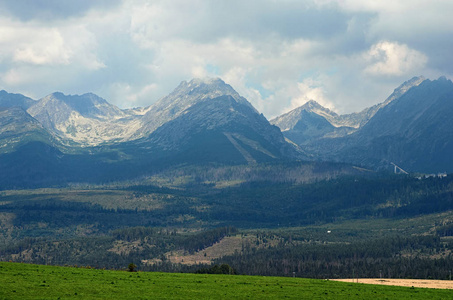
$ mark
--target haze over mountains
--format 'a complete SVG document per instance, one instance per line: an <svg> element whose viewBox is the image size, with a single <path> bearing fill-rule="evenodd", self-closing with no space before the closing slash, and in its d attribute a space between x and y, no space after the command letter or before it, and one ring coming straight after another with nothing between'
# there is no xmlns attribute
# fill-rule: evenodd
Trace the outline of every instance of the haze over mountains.
<svg viewBox="0 0 453 300"><path fill-rule="evenodd" d="M169 167L180 164L195 164L217 163L231 165L283 161L318 160L350 163L372 169L389 169L391 161L411 172L453 172L453 83L443 77L433 81L415 77L400 86L383 102L357 113L339 115L311 100L295 110L269 121L231 87L220 79L194 79L189 82L183 82L170 94L149 107L122 110L93 94L71 96L60 93L54 93L36 101L21 95L0 91L0 166L4 171L0 181L20 182L21 178L45 180L46 176L57 176L62 181L80 180L85 177L87 182L94 178L102 178L106 180L134 178L156 169Z"/></svg>

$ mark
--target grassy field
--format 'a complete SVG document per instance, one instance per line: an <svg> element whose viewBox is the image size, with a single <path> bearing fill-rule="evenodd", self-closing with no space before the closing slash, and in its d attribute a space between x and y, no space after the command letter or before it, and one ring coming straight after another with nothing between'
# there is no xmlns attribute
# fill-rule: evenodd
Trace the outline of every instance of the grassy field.
<svg viewBox="0 0 453 300"><path fill-rule="evenodd" d="M62 267L0 262L0 299L67 299L71 298L92 299L227 299L360 299L452 299L453 291L417 288L369 285L309 279L278 277L211 275L188 274L172 273L153 273L98 270L68 267Z"/></svg>

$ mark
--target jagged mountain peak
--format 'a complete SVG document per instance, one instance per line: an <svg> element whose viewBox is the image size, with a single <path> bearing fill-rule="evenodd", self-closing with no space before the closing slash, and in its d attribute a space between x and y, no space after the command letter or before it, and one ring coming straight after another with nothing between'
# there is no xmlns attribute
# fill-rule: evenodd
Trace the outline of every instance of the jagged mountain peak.
<svg viewBox="0 0 453 300"><path fill-rule="evenodd" d="M239 95L231 86L219 78L196 78L189 81L182 81L175 90L174 90L167 96L162 98L154 104L150 106L147 112L143 117L142 121L144 125L137 133L135 137L142 137L148 135L166 122L175 119L194 105L203 101L217 98L223 96L230 96L238 103L248 106L257 112L255 108L244 98Z"/></svg>
<svg viewBox="0 0 453 300"><path fill-rule="evenodd" d="M310 100L308 101L300 107L313 108L322 108L320 107L325 108L321 106L317 101L313 100Z"/></svg>
<svg viewBox="0 0 453 300"><path fill-rule="evenodd" d="M42 100L47 100L56 99L76 108L81 105L88 106L93 106L101 104L105 104L108 103L106 100L100 97L93 93L86 93L81 95L75 94L77 95L67 95L61 92L54 92L42 98Z"/></svg>
<svg viewBox="0 0 453 300"><path fill-rule="evenodd" d="M422 82L426 80L426 78L422 76L416 76L410 79L411 80L406 81L395 89L391 95L382 103L377 106L381 106L381 107L386 105L392 101L398 98L408 91L412 87L420 85Z"/></svg>
<svg viewBox="0 0 453 300"><path fill-rule="evenodd" d="M114 105L110 104L102 98L92 93L88 93L81 95L66 95L60 92L55 92L41 99L26 111L35 118L49 131L67 141L74 142L86 146L98 145L103 143L128 139L136 130L136 117L127 112L123 111ZM123 122L123 118L128 120Z"/></svg>
<svg viewBox="0 0 453 300"><path fill-rule="evenodd" d="M306 110L306 111L319 112L323 112L326 114L334 116L337 116L337 114L329 109L323 106L316 101L314 100L310 100L307 102L299 108Z"/></svg>
<svg viewBox="0 0 453 300"><path fill-rule="evenodd" d="M84 117L99 118L103 119L106 118L120 118L126 115L117 107L109 103L104 99L92 93L87 93L80 95L66 95L60 92L55 92L46 96L40 100L36 107L32 109L32 113L40 107L42 108L47 106L46 109L50 111L58 106L62 109L69 111L75 111Z"/></svg>
<svg viewBox="0 0 453 300"><path fill-rule="evenodd" d="M0 107L20 107L25 110L32 106L36 101L32 99L21 94L8 93L7 91L1 89L0 94Z"/></svg>
<svg viewBox="0 0 453 300"><path fill-rule="evenodd" d="M160 102L166 103L166 99L170 100L174 100L176 98L190 99L189 102L195 102L202 99L210 98L214 98L225 95L229 95L233 97L236 101L240 102L244 102L245 99L240 96L230 85L225 83L222 79L218 78L206 77L208 78L195 78L189 81L182 81L175 90L166 97L162 98L157 104Z"/></svg>
<svg viewBox="0 0 453 300"><path fill-rule="evenodd" d="M165 123L150 134L148 138L138 142L146 142L144 147L149 147L149 143L158 149L167 151L178 160L182 157L192 160L200 161L243 162L254 163L258 161L265 161L279 159L286 156L295 156L300 154L293 147L286 143L282 134L275 126L271 126L264 116L256 112L253 108L238 102L232 95L223 95L218 97L197 102L175 118Z"/></svg>
<svg viewBox="0 0 453 300"><path fill-rule="evenodd" d="M51 136L36 119L31 116L20 106L12 106L10 107L0 107L0 154L15 150L17 147L31 141L39 141L51 144L53 140Z"/></svg>
<svg viewBox="0 0 453 300"><path fill-rule="evenodd" d="M192 78L191 80L187 81L185 80L180 83L176 89L188 87L186 88L195 88L204 87L208 86L214 88L226 88L233 89L230 85L226 84L221 78L217 77L202 77L198 78Z"/></svg>
<svg viewBox="0 0 453 300"><path fill-rule="evenodd" d="M335 127L339 128L342 127L348 127L352 129L344 132L349 133L363 126L373 117L376 112L404 94L411 88L419 85L427 79L422 76L416 76L405 82L396 88L390 96L383 102L367 108L360 112L342 115L339 115L329 109L324 107L314 100L310 100L303 105L287 113L273 119L271 123L276 125L284 131L291 130L300 120L304 116L303 111L314 113L324 118Z"/></svg>
<svg viewBox="0 0 453 300"><path fill-rule="evenodd" d="M416 77L405 83L395 90L395 95L402 91L403 94L382 107L371 117L369 121L353 134L337 139L327 139L315 141L306 147L316 152L325 159L359 164L386 169L390 167L390 162L394 162L409 172L450 172L453 168L451 157L453 150L453 122L451 118L453 114L453 82L443 77L432 81L424 78Z"/></svg>
<svg viewBox="0 0 453 300"><path fill-rule="evenodd" d="M287 113L273 119L269 122L281 128L282 131L292 130L299 122L303 118L307 116L307 113L313 113L323 117L328 120L338 117L338 115L334 112L329 109L324 107L314 100L310 100L303 105L294 109Z"/></svg>
<svg viewBox="0 0 453 300"><path fill-rule="evenodd" d="M186 83L190 86L197 85L227 85L221 78L217 77L206 77L202 78L194 78L188 82L187 81L183 81L182 83Z"/></svg>
<svg viewBox="0 0 453 300"><path fill-rule="evenodd" d="M310 100L306 102L303 106L314 107L322 106L319 103L314 100Z"/></svg>

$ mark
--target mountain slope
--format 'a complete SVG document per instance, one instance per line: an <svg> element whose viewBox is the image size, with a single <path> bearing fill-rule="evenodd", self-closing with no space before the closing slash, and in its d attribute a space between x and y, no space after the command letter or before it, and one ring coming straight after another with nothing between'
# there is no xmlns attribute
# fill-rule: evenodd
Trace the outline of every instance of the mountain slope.
<svg viewBox="0 0 453 300"><path fill-rule="evenodd" d="M328 136L344 136L355 129L351 127L337 125L341 123L340 116L319 104L315 101L311 100L305 104L289 112L270 121L273 124L277 126L282 130L284 135L292 141L299 145L302 145L309 141Z"/></svg>
<svg viewBox="0 0 453 300"><path fill-rule="evenodd" d="M392 161L408 171L433 172L453 172L453 118L453 83L444 77L434 81L426 80L417 86L413 87L401 96L382 108L358 131L346 137L335 139L327 139L312 143L309 147L312 151L316 151L325 159L355 163L376 167L388 167Z"/></svg>
<svg viewBox="0 0 453 300"><path fill-rule="evenodd" d="M284 159L290 157L294 158L299 155L293 146L287 143L278 128L269 124L263 115L258 114L254 108L243 98L238 100L229 94L211 99L209 98L198 99L198 102L189 106L175 118L159 127L147 138L137 141L137 145L143 148L149 147L159 156L166 157L174 163L200 162L237 163L251 163Z"/></svg>
<svg viewBox="0 0 453 300"><path fill-rule="evenodd" d="M50 145L54 143L55 140L49 132L35 119L19 106L13 106L15 107L1 108L0 106L0 153L10 152L15 150L18 147L27 143L35 141L39 141Z"/></svg>
<svg viewBox="0 0 453 300"><path fill-rule="evenodd" d="M339 116L340 121L335 121L339 124L346 124L357 129L363 126L382 108L386 106L394 100L400 97L407 92L410 88L415 87L421 84L426 78L422 76L416 76L405 82L396 88L388 98L383 102L364 109L361 112L342 115Z"/></svg>
<svg viewBox="0 0 453 300"><path fill-rule="evenodd" d="M135 135L137 137L143 137L148 135L165 123L175 119L193 105L205 99L210 99L226 95L232 96L237 102L248 106L254 109L248 101L237 93L234 89L219 78L208 78L204 79L194 79L189 82L185 81L181 82L179 86L171 93L154 104L147 108L147 112L141 120L142 126Z"/></svg>
<svg viewBox="0 0 453 300"><path fill-rule="evenodd" d="M19 94L15 94L9 93L4 90L0 90L0 108L3 107L3 108L8 107L19 107L25 110L26 110L36 102L36 101L23 95Z"/></svg>

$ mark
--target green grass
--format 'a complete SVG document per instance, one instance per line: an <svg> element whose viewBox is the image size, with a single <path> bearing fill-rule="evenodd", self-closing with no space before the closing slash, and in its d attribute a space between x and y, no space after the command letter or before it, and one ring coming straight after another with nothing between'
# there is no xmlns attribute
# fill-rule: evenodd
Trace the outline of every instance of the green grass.
<svg viewBox="0 0 453 300"><path fill-rule="evenodd" d="M453 292L449 290L441 290L358 284L308 279L277 277L245 276L211 275L143 272L131 273L123 271L113 271L25 264L0 262L0 299L67 299L71 298L88 299L224 299L356 299L447 299L453 298Z"/></svg>

